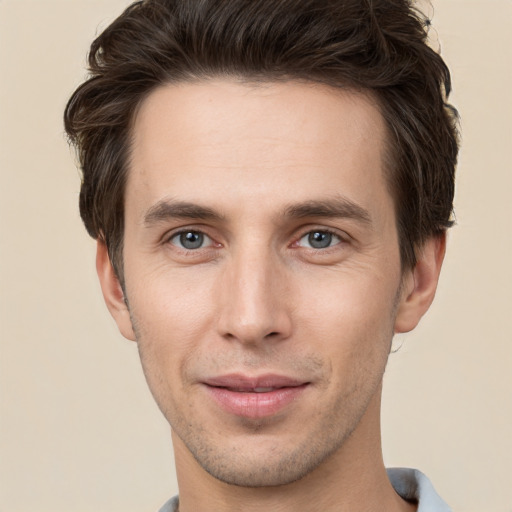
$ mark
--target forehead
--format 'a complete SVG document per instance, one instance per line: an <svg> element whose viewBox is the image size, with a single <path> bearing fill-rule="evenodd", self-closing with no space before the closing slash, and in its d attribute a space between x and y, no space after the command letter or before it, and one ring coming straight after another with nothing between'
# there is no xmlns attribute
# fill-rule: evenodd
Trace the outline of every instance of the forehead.
<svg viewBox="0 0 512 512"><path fill-rule="evenodd" d="M126 200L127 204L135 203L141 210L166 197L176 197L188 201L201 201L201 194L210 202L217 201L222 208L227 208L232 200L239 207L252 201L277 205L320 198L329 193L348 196L356 202L366 204L389 199L383 171L383 161L386 128L374 98L367 94L314 84L292 82L282 83L244 84L226 80L210 81L163 86L151 93L141 105L133 124L133 145Z"/></svg>

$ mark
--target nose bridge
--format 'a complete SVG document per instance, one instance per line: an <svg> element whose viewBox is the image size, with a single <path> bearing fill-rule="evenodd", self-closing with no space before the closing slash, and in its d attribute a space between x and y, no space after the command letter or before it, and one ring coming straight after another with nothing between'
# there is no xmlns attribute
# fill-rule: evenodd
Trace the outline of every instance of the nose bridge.
<svg viewBox="0 0 512 512"><path fill-rule="evenodd" d="M262 243L258 244L252 243L241 246L233 251L223 274L221 309L219 325L222 336L233 338L245 343L253 343L271 338L275 339L287 337L290 333L291 324L287 308L286 298L284 269L279 258L272 250L269 244Z"/></svg>

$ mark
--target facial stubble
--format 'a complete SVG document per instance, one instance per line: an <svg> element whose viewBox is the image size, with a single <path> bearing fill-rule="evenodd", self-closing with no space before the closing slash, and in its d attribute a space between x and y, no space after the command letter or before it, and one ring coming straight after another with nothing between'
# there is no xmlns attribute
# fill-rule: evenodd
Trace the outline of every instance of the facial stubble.
<svg viewBox="0 0 512 512"><path fill-rule="evenodd" d="M194 420L194 412L191 407L186 413L181 414L172 404L160 399L154 388L165 385L165 377L159 374L151 354L151 343L144 343L144 331L131 308L130 316L137 341L142 364L147 381L156 401L174 432L201 468L213 477L227 484L244 487L270 487L286 485L302 479L313 472L337 453L341 451L360 423L376 393L380 393L380 388L393 336L393 328L387 339L379 339L374 342L386 344L386 357L377 363L378 371L368 371L368 367L374 368L375 362L359 360L357 378L352 380L352 385L342 393L327 407L328 412L318 412L323 417L307 436L300 438L285 450L277 435L273 440L268 432L277 428L272 420L242 420L240 424L249 440L240 445L231 442L228 434L223 433L221 425L204 425ZM391 323L393 327L402 289L400 285L393 301ZM312 355L310 362L328 373L329 364ZM263 449L255 454L246 447L262 444ZM373 375L372 382L368 382L368 375ZM297 424L295 429L300 430L303 425ZM213 433L220 442L211 438Z"/></svg>

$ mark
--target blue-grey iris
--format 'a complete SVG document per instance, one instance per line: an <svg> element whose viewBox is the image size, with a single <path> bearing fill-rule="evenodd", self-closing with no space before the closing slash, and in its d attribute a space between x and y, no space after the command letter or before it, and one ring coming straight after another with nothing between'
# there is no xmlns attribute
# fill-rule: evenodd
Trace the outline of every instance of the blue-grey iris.
<svg viewBox="0 0 512 512"><path fill-rule="evenodd" d="M308 242L310 246L316 249L321 249L326 248L330 246L332 242L332 234L328 232L322 231L313 231L308 236Z"/></svg>
<svg viewBox="0 0 512 512"><path fill-rule="evenodd" d="M182 246L186 249L196 249L200 248L203 244L204 240L204 235L201 233L193 231L189 231L180 234L180 242Z"/></svg>

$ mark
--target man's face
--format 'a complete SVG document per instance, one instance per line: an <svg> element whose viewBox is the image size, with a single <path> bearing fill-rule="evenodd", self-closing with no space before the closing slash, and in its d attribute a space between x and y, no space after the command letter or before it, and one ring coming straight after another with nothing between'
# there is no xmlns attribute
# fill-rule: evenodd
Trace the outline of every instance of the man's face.
<svg viewBox="0 0 512 512"><path fill-rule="evenodd" d="M176 451L191 453L203 468L222 481L251 486L285 484L304 476L341 450L348 437L377 436L380 387L398 310L402 301L400 260L393 202L385 181L383 163L385 128L380 114L368 95L297 83L250 86L221 80L159 88L145 100L134 123L134 143L125 200L124 268L126 296L146 378L157 403L172 426ZM119 325L129 338L131 326Z"/></svg>

